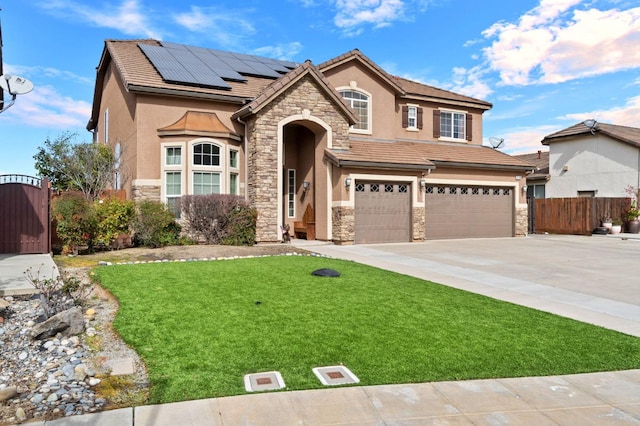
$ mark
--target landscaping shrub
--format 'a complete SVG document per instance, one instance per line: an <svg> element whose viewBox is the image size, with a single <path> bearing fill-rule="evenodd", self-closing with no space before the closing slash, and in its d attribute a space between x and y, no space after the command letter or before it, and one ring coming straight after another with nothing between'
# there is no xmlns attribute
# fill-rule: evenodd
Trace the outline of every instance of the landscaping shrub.
<svg viewBox="0 0 640 426"><path fill-rule="evenodd" d="M137 208L136 215L133 226L135 233L134 240L134 244L153 248L176 244L179 239L181 229L180 225L175 222L173 214L167 209L164 203L146 200L138 203Z"/></svg>
<svg viewBox="0 0 640 426"><path fill-rule="evenodd" d="M110 246L120 234L129 234L135 215L135 205L133 201L125 200L120 200L116 198L109 198L95 203L96 219L97 219L96 240L106 246Z"/></svg>
<svg viewBox="0 0 640 426"><path fill-rule="evenodd" d="M78 253L78 247L82 245L93 247L93 238L96 232L97 221L93 202L86 199L82 194L71 192L60 194L60 197L54 200L52 204L52 213L57 223L56 228L57 235L63 241L63 252Z"/></svg>
<svg viewBox="0 0 640 426"><path fill-rule="evenodd" d="M221 244L238 246L243 245L249 246L255 244L257 214L257 209L246 205L241 206L237 206L230 214L226 229L225 236L221 239Z"/></svg>
<svg viewBox="0 0 640 426"><path fill-rule="evenodd" d="M251 209L244 198L235 195L221 194L212 194L210 195L188 195L180 198L180 207L183 218L186 222L190 233L208 244L226 244L241 245L252 244L255 240L255 218L258 213L251 213Z"/></svg>

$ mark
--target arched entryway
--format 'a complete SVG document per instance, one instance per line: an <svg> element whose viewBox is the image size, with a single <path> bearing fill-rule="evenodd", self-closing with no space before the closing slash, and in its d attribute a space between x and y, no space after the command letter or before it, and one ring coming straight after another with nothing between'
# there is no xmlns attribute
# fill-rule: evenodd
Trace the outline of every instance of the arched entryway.
<svg viewBox="0 0 640 426"><path fill-rule="evenodd" d="M280 202L279 223L290 225L290 233L294 236L296 224L298 229L298 237L310 239L330 240L331 236L330 220L331 180L329 167L324 160L324 150L331 145L331 132L329 126L320 119L310 117L292 117L281 122L279 143L281 156L281 167L279 179L281 191L279 195ZM304 232L301 226L304 218L309 218L309 212L314 221L313 228Z"/></svg>

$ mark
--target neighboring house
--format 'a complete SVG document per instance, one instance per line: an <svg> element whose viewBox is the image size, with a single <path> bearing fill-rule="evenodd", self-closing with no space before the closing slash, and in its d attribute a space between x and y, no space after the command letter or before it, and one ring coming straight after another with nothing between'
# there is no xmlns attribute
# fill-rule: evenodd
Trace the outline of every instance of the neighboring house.
<svg viewBox="0 0 640 426"><path fill-rule="evenodd" d="M390 75L356 49L319 65L290 62L151 40L107 40L98 68L92 114L87 128L94 133L94 141L110 144L121 153L125 179L118 183L131 199L158 199L174 207L176 198L188 194L230 193L243 196L258 210L257 242L282 241L281 225L300 221L310 205L315 215L315 238L343 244L398 241L405 242L435 238L526 235L527 215L523 176L533 168L530 164L482 145L482 114L493 106L487 102Z"/></svg>
<svg viewBox="0 0 640 426"><path fill-rule="evenodd" d="M541 144L549 146L549 169L550 179L546 186L546 197L551 198L588 196L589 197L629 197L624 188L630 185L636 187L640 184L640 128L636 128L595 122L594 120L588 120L544 137Z"/></svg>
<svg viewBox="0 0 640 426"><path fill-rule="evenodd" d="M527 188L526 193L527 199L534 198L546 198L545 187L550 177L549 174L549 152L538 150L537 153L516 155L513 156L533 165L535 167L535 171L527 175L526 180L526 184Z"/></svg>

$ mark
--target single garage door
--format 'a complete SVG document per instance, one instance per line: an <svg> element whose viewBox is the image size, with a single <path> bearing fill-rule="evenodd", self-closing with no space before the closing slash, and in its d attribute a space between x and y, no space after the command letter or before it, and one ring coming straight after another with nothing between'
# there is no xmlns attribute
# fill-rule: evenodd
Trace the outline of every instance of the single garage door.
<svg viewBox="0 0 640 426"><path fill-rule="evenodd" d="M434 185L425 187L425 206L426 212L425 235L426 239L467 238L494 237L512 237L514 232L514 188L466 186L446 185Z"/></svg>
<svg viewBox="0 0 640 426"><path fill-rule="evenodd" d="M411 242L411 206L410 185L405 183L355 181L355 242L360 244L369 243Z"/></svg>

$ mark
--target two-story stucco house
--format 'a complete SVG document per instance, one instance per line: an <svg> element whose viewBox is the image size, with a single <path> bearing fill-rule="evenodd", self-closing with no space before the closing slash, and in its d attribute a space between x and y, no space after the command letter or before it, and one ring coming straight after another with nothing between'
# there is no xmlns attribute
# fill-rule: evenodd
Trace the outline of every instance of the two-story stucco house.
<svg viewBox="0 0 640 426"><path fill-rule="evenodd" d="M118 183L131 199L151 198L175 205L176 198L186 194L230 193L243 196L258 209L257 242L274 242L282 239L281 226L299 221L310 207L314 212L315 238L343 244L398 241L405 242L436 238L510 236L525 235L527 225L524 177L532 165L482 145L482 114L493 106L487 102L392 76L356 49L316 66L309 61L301 64L153 40L107 40L98 68L92 115L87 128L94 133L94 141L110 144L121 153L125 179Z"/></svg>
<svg viewBox="0 0 640 426"><path fill-rule="evenodd" d="M587 120L544 137L541 144L549 146L549 180L546 185L546 198L577 197L581 196L592 197L626 197L630 195L624 190L629 186L636 187L640 186L640 128L629 127L597 122L593 120Z"/></svg>

